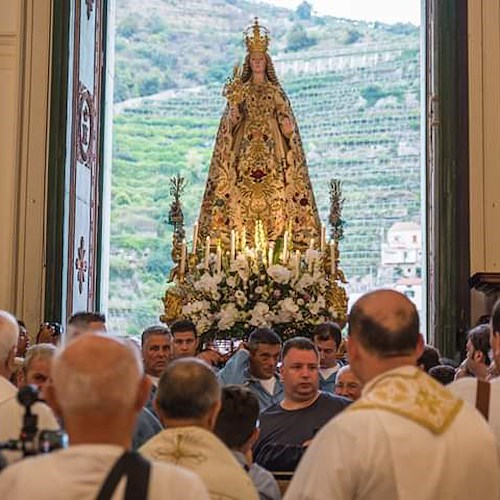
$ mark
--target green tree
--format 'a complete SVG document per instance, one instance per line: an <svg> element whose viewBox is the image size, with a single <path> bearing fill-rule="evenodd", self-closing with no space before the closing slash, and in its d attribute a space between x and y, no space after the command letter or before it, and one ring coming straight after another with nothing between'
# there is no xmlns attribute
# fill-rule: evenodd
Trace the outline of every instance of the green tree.
<svg viewBox="0 0 500 500"><path fill-rule="evenodd" d="M310 20L312 15L312 6L309 2L305 1L304 1L297 7L296 11L296 15L298 19L303 20Z"/></svg>
<svg viewBox="0 0 500 500"><path fill-rule="evenodd" d="M352 44L359 40L361 37L362 39L362 34L357 30L349 30L347 33L345 40L345 44L348 45Z"/></svg>
<svg viewBox="0 0 500 500"><path fill-rule="evenodd" d="M316 44L317 43L317 39L308 35L306 30L302 25L297 23L292 28L287 37L287 45L285 50L288 52L294 52L305 49Z"/></svg>

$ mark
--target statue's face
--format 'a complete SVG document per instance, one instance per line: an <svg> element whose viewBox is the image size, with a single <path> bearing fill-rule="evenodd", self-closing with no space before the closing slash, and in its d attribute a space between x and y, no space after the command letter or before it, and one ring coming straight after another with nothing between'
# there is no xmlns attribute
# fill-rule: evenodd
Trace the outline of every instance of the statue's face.
<svg viewBox="0 0 500 500"><path fill-rule="evenodd" d="M253 52L250 54L250 58L249 60L251 69L253 73L259 73L261 74L265 72L266 68L266 59L264 54L260 52Z"/></svg>

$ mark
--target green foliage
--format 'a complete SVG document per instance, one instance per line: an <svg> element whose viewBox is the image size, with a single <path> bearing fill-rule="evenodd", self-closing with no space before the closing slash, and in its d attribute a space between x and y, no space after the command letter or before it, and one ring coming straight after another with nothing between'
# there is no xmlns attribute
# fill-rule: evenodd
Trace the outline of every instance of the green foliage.
<svg viewBox="0 0 500 500"><path fill-rule="evenodd" d="M295 13L297 18L300 20L310 20L312 15L312 6L309 2L305 1L303 1L296 9Z"/></svg>
<svg viewBox="0 0 500 500"><path fill-rule="evenodd" d="M143 14L147 9L132 13L118 5L125 0L117 0L117 27L115 81L115 102L172 89L167 95L119 104L113 116L113 145L109 314L111 328L120 333L138 334L148 325L157 322L162 310L162 300L171 266L172 227L166 223L170 203L169 178L179 173L189 181L183 201L187 240L190 245L192 225L198 216L216 132L225 102L221 95L221 86L235 62L242 59L241 35L225 29L199 30L198 25L207 25L203 16L177 14L173 17ZM314 43L302 45L287 57L301 63L321 52L336 61L338 57L346 57L345 64L336 69L298 73L286 71L282 83L292 103L307 154L309 169L321 218L326 221L329 209L328 182L333 176L343 180L346 201L344 207L345 237L341 245L341 264L350 280L374 274L380 260L380 231L398 220L418 220L420 212L420 79L418 28L413 27L406 35L392 31L386 26L317 17L292 26L287 19L291 12L262 5L260 16L270 20L273 55L287 48L290 34L294 31L311 38L305 28L316 37ZM237 24L231 16L241 15L241 27L252 17L252 5L240 0L228 9L229 2L218 3L209 1L214 25ZM380 46L377 61L363 66L350 65L348 51L355 58L364 54L363 47L371 43ZM346 46L346 35L351 31L360 33L363 43ZM156 3L182 13L176 0Z"/></svg>
<svg viewBox="0 0 500 500"><path fill-rule="evenodd" d="M347 34L345 40L345 45L349 45L353 44L362 38L362 35L358 30L352 29L347 32Z"/></svg>
<svg viewBox="0 0 500 500"><path fill-rule="evenodd" d="M306 31L302 24L296 23L292 28L287 37L286 52L296 52L310 47L317 44L317 40L314 36L309 36Z"/></svg>

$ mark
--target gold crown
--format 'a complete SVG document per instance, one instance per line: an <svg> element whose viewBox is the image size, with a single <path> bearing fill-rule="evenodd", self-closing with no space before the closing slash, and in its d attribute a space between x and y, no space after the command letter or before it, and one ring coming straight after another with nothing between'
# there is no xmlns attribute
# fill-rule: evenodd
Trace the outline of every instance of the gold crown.
<svg viewBox="0 0 500 500"><path fill-rule="evenodd" d="M269 44L270 38L269 31L266 27L259 25L257 16L255 17L254 24L245 29L244 34L244 39L247 49L248 53L254 52L258 52L265 53Z"/></svg>

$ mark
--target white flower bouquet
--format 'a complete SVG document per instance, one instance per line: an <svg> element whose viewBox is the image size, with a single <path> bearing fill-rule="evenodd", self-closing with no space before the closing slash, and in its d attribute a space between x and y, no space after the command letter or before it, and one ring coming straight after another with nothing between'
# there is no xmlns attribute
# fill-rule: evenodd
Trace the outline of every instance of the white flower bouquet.
<svg viewBox="0 0 500 500"><path fill-rule="evenodd" d="M298 251L285 262L277 262L275 258L268 267L260 254L252 250L240 253L232 259L228 254L222 258L210 258L190 272L183 281L179 281L174 285L175 293L184 297L181 316L194 322L202 338L245 338L253 328L267 326L276 330L283 338L310 333L314 326L328 320L343 320L343 313L332 298L336 296L331 290L340 288L325 269L324 253L309 248L302 256Z"/></svg>

